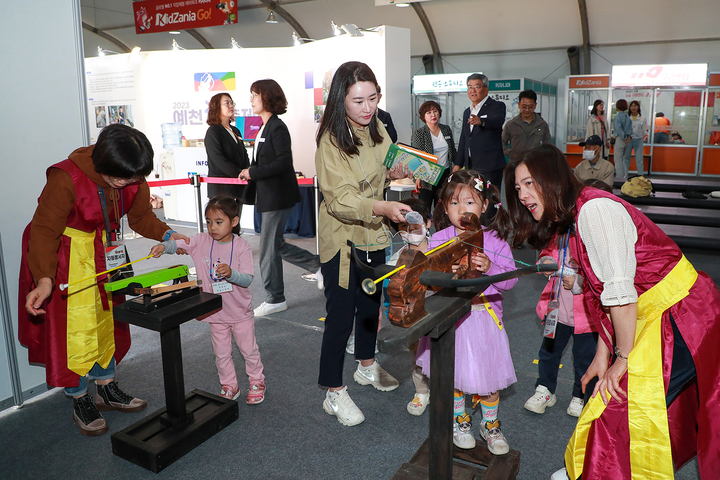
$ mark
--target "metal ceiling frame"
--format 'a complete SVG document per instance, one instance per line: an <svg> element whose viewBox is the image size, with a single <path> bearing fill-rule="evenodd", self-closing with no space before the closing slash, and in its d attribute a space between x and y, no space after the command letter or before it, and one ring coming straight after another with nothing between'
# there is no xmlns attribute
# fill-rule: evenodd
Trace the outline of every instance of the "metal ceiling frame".
<svg viewBox="0 0 720 480"><path fill-rule="evenodd" d="M589 24L586 0L578 0L580 19L582 34L583 67L583 74L591 74L591 69L590 44L589 37Z"/></svg>
<svg viewBox="0 0 720 480"><path fill-rule="evenodd" d="M442 60L442 55L440 51L436 37L430 21L421 4L422 3L411 3L412 7L418 16L424 28L431 46L433 59L434 73L439 74L444 73L444 68Z"/></svg>

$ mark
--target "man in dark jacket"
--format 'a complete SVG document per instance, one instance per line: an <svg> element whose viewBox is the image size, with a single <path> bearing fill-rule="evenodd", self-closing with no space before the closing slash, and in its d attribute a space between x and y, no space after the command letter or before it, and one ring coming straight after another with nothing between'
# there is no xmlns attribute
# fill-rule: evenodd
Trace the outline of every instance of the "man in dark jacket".
<svg viewBox="0 0 720 480"><path fill-rule="evenodd" d="M539 114L535 113L535 109L537 105L537 94L532 90L524 90L519 95L517 104L521 113L506 123L503 129L502 138L503 151L511 160L538 146L551 143L551 136L548 124L542 118Z"/></svg>
<svg viewBox="0 0 720 480"><path fill-rule="evenodd" d="M464 111L463 122L455 164L453 171L457 171L462 167L478 171L488 180L499 189L502 181L502 173L506 163L502 148L502 130L505 119L506 108L505 104L488 97L488 79L485 75L474 73L467 78L467 92L472 105ZM487 221L495 216L495 206L489 205L486 215Z"/></svg>

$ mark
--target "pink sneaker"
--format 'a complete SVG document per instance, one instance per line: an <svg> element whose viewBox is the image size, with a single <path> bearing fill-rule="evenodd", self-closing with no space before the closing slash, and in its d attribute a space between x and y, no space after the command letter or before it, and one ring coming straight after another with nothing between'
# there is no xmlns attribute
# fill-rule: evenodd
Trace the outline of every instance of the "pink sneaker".
<svg viewBox="0 0 720 480"><path fill-rule="evenodd" d="M232 387L223 385L220 394L220 396L231 400L235 400L239 397L240 393L239 386Z"/></svg>
<svg viewBox="0 0 720 480"><path fill-rule="evenodd" d="M258 404L264 401L265 388L266 389L264 382L251 382L249 391L246 400L247 404Z"/></svg>

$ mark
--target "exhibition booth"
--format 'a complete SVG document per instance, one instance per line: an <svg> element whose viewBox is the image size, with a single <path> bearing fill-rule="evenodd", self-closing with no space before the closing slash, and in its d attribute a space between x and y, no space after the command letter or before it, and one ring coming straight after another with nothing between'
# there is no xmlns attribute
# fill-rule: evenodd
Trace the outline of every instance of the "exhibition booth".
<svg viewBox="0 0 720 480"><path fill-rule="evenodd" d="M123 123L144 131L155 150L155 171L152 180L159 182L188 178L191 174L207 175L207 157L203 142L207 128L207 110L210 97L224 91L233 97L237 122L251 156L253 141L262 122L253 116L250 101L250 86L256 80L271 78L281 84L288 101L288 111L281 117L291 133L294 169L310 180L315 174L315 137L335 69L346 61L362 61L372 68L382 89L380 108L391 112L401 142L410 143L410 30L402 28L383 26L358 36L343 35L284 48L246 48L158 51L85 58L90 134L93 143L103 126L113 123ZM197 222L196 196L190 182L153 188L153 193L163 198L168 219ZM241 222L243 228L253 228L253 214L244 210ZM201 198L207 198L206 188L203 182Z"/></svg>
<svg viewBox="0 0 720 480"><path fill-rule="evenodd" d="M426 101L432 100L437 102L443 110L443 115L440 123L451 126L456 145L459 141L463 112L470 104L467 95L467 77L474 72L466 73L423 75L414 75L413 80L413 128L417 129L423 126L418 114L420 106ZM548 124L554 140L556 126L557 86L524 78L518 79L489 79L489 96L495 100L500 101L506 104L506 122L519 114L518 96L521 91L528 89L535 91L538 97L536 111Z"/></svg>
<svg viewBox="0 0 720 480"><path fill-rule="evenodd" d="M566 152L569 163L573 167L581 161L582 148L577 144L585 139L587 124L594 101L598 99L603 100L608 117L607 122L612 132L612 120L617 113L615 103L620 99L639 102L642 114L648 121L647 137L643 146L644 170L656 174L669 174L693 176L709 176L720 175L720 104L716 107L716 100L720 102L720 73L708 73L706 64L688 64L684 65L657 65L615 66L611 75L591 75L569 76L559 82L561 88L559 115L561 123L558 133L558 146ZM629 171L636 170L634 154ZM673 131L679 134L673 143ZM609 160L613 161L612 148ZM668 120L655 120L662 117Z"/></svg>

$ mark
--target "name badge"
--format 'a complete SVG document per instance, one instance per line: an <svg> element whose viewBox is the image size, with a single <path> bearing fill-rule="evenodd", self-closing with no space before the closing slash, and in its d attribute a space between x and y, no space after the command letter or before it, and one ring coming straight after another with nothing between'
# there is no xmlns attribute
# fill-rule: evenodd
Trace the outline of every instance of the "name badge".
<svg viewBox="0 0 720 480"><path fill-rule="evenodd" d="M265 138L263 137L259 138L256 138L256 142L265 142Z"/></svg>
<svg viewBox="0 0 720 480"><path fill-rule="evenodd" d="M233 289L232 284L224 280L223 281L215 282L212 283L212 287L213 293L218 294L226 292L231 292Z"/></svg>
<svg viewBox="0 0 720 480"><path fill-rule="evenodd" d="M128 262L127 261L127 253L125 244L113 245L105 245L105 253L106 269L108 270L116 268Z"/></svg>
<svg viewBox="0 0 720 480"><path fill-rule="evenodd" d="M481 115L480 118L487 118L487 114L483 115Z"/></svg>
<svg viewBox="0 0 720 480"><path fill-rule="evenodd" d="M444 138L447 140L451 139L451 136L445 136Z"/></svg>

